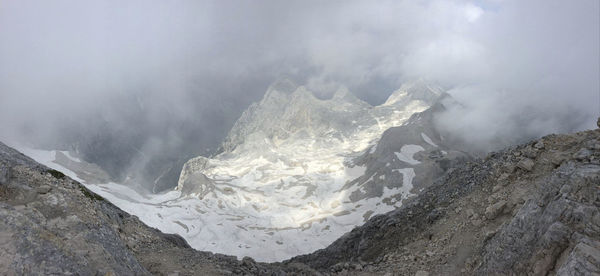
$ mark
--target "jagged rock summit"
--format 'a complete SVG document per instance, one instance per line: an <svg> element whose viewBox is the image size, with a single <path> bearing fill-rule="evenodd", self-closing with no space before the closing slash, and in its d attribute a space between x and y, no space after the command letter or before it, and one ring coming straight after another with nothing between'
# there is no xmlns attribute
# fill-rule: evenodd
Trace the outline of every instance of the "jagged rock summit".
<svg viewBox="0 0 600 276"><path fill-rule="evenodd" d="M289 80L282 80L271 85L260 102L252 104L242 115L234 125L223 143L224 152L233 152L236 148L245 146L247 150L252 150L256 147L265 146L269 148L270 144L266 145L262 142L271 142L278 145L288 139L301 139L308 136L318 139L325 135L330 135L334 131L340 140L345 136L351 135L357 131L356 127L361 125L374 123L372 116L365 116L369 111L370 105L360 100L343 88L336 92L332 98L327 100L318 99L305 86L298 86ZM366 122L357 121L362 119ZM237 151L246 150L242 148Z"/></svg>

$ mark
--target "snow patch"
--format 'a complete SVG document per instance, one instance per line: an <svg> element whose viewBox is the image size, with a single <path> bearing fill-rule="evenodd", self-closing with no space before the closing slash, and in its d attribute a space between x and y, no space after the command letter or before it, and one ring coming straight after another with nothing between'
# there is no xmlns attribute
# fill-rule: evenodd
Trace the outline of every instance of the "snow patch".
<svg viewBox="0 0 600 276"><path fill-rule="evenodd" d="M57 170L61 172L71 178L75 180L83 183L84 181L78 177L76 173L70 170L55 162L57 150L46 150L34 149L19 145L9 145L14 148L33 159L37 162L46 166L52 169ZM69 158L77 162L82 162L78 159L73 157L65 151L60 151L64 154Z"/></svg>
<svg viewBox="0 0 600 276"><path fill-rule="evenodd" d="M419 161L414 159L414 154L420 151L424 151L423 147L419 145L405 145L401 147L401 152L394 152L394 153L399 160L407 163L413 165L419 164L421 162Z"/></svg>
<svg viewBox="0 0 600 276"><path fill-rule="evenodd" d="M438 147L425 133L421 133L421 135L424 141L433 146L434 147Z"/></svg>
<svg viewBox="0 0 600 276"><path fill-rule="evenodd" d="M377 148L377 144L376 144L372 146L369 152L369 154L373 154L376 150Z"/></svg>

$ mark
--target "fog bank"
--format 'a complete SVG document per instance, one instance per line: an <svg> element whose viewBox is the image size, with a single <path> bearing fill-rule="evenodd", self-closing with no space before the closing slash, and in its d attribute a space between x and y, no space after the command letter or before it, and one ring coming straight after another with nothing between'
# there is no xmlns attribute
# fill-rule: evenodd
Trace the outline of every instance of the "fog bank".
<svg viewBox="0 0 600 276"><path fill-rule="evenodd" d="M214 151L243 110L252 102L260 99L270 83L287 76L325 98L342 85L371 104L380 104L405 81L423 79L446 87L462 106L449 106L449 111L438 119L438 125L484 151L549 133L593 128L600 113L600 3L595 0L567 1L523 1L509 0L463 1L86 1L5 1L0 13L0 139L28 143L33 146L76 150L87 160L100 164L117 179L136 178L149 190L159 191L175 185L182 164L189 158Z"/></svg>

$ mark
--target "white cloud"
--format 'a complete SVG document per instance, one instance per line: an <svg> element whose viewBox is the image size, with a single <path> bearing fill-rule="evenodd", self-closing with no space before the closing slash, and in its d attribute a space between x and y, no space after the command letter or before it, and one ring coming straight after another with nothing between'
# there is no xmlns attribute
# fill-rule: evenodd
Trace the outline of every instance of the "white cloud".
<svg viewBox="0 0 600 276"><path fill-rule="evenodd" d="M28 131L22 138L38 136L45 128L57 132L90 132L80 118L107 119L119 126L115 133L135 132L135 137L160 136L170 126L196 123L206 129L186 133L182 143L193 143L200 134L218 141L246 105L261 97L268 84L283 75L293 77L327 94L343 84L364 99L380 102L404 81L421 76L451 88L469 88L473 92L463 99L473 106L482 99L508 99L473 110L480 120L477 129L488 127L491 134L503 127L488 121L509 122L529 105L542 107L538 115L552 118L537 126L546 126L544 132L592 126L599 109L597 98L600 53L598 1L519 0L496 0L366 1L188 1L65 1L7 1L0 10L0 103L1 136ZM145 110L138 111L128 104L130 98L144 101ZM563 120L574 106L582 115L576 120ZM466 124L457 127L475 126L468 116L459 116Z"/></svg>
<svg viewBox="0 0 600 276"><path fill-rule="evenodd" d="M474 22L478 20L484 13L483 9L471 3L467 3L464 8L464 12L466 19L470 22Z"/></svg>

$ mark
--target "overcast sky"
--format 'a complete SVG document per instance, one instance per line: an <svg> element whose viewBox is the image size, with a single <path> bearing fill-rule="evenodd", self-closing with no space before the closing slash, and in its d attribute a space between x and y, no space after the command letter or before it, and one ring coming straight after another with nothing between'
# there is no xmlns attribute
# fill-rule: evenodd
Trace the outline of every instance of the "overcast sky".
<svg viewBox="0 0 600 276"><path fill-rule="evenodd" d="M115 1L36 1L0 1L0 139L53 138L66 129L85 132L99 120L120 130L138 129L138 135L152 134L159 140L189 141L176 130L163 134L167 125L197 121L193 127L202 129L184 135L212 135L209 144L220 139L247 105L261 98L268 84L282 77L290 77L314 90L319 96L326 96L342 84L371 104L379 104L404 81L421 78L443 85L468 108L443 119L440 123L476 136L479 144L514 131L540 136L549 132L591 128L600 112L599 0L556 1L552 0L424 1Z"/></svg>

